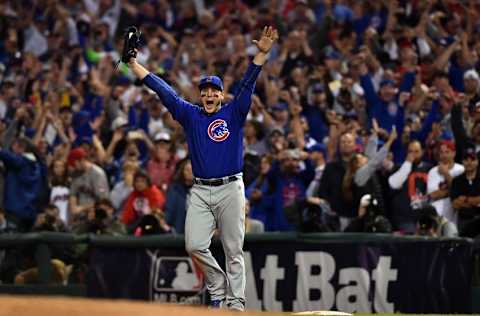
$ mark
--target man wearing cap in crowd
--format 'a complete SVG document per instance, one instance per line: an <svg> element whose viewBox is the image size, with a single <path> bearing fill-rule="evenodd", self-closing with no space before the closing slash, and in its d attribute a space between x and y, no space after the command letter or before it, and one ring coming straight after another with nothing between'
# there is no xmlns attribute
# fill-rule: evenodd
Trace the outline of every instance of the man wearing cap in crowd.
<svg viewBox="0 0 480 316"><path fill-rule="evenodd" d="M278 127L274 127L270 132L268 138L269 152L270 152L275 155L280 153L281 151L287 147L287 143L284 130L282 128Z"/></svg>
<svg viewBox="0 0 480 316"><path fill-rule="evenodd" d="M469 104L469 110L473 110L475 106L480 100L480 77L476 70L470 69L464 73L463 79L464 85L464 92L468 100Z"/></svg>
<svg viewBox="0 0 480 316"><path fill-rule="evenodd" d="M326 68L327 68L331 78L334 80L332 81L338 81L342 79L341 68L342 63L341 62L341 56L339 52L335 50L330 48L325 53L324 57L324 61Z"/></svg>
<svg viewBox="0 0 480 316"><path fill-rule="evenodd" d="M172 182L175 171L176 164L178 160L175 154L175 148L170 135L167 131L157 132L153 139L154 143L150 159L147 163L146 169L150 177L153 184L166 193L169 185Z"/></svg>
<svg viewBox="0 0 480 316"><path fill-rule="evenodd" d="M37 214L41 211L42 205L41 206L42 190L46 184L44 181L46 178L46 167L38 158L34 153L33 145L29 139L22 137L18 137L14 139L10 149L2 149L0 146L0 162L4 163L6 172L5 179L4 204L7 218L17 224L20 231L29 231L33 225Z"/></svg>
<svg viewBox="0 0 480 316"><path fill-rule="evenodd" d="M302 114L306 119L310 128L310 136L314 138L318 142L323 142L324 138L328 136L329 130L327 123L326 114L328 108L326 100L326 96L324 86L321 82L315 82L310 88L310 95L307 103L303 108Z"/></svg>
<svg viewBox="0 0 480 316"><path fill-rule="evenodd" d="M289 121L289 117L288 104L282 101L272 106L273 113L273 117L274 121L271 123L275 126L284 129L289 126L288 125Z"/></svg>
<svg viewBox="0 0 480 316"><path fill-rule="evenodd" d="M93 207L95 202L100 199L109 198L109 187L106 175L103 169L91 162L87 156L87 152L82 147L77 147L70 152L67 160L69 171L72 175L73 180L71 186L69 202L70 206L70 218L72 218L74 223L85 218L86 215L89 208Z"/></svg>
<svg viewBox="0 0 480 316"><path fill-rule="evenodd" d="M455 152L455 143L449 140L442 140L438 146L438 165L432 168L428 173L427 188L427 194L433 205L436 209L439 215L444 216L450 221L457 225L457 214L454 212L450 198L449 193L453 179L464 172L464 166L454 162Z"/></svg>
<svg viewBox="0 0 480 316"><path fill-rule="evenodd" d="M405 72L402 78L399 88L397 90L396 83L390 78L384 78L380 83L378 94L375 90L373 83L372 78L364 61L359 65L360 79L360 84L363 90L365 99L367 106L366 110L369 122L375 118L382 129L390 132L395 125L398 134L402 135L404 127L404 115L405 109L402 98L402 93L411 90L415 82L416 73L412 71ZM392 151L394 155L394 159L395 163L400 163L403 161L404 150L398 138L392 146Z"/></svg>
<svg viewBox="0 0 480 316"><path fill-rule="evenodd" d="M463 149L462 160L465 171L463 174L453 179L450 191L450 195L453 206L458 215L458 227L461 236L474 238L480 234L480 174L478 169L479 163L479 157L476 152L474 144L469 144Z"/></svg>
<svg viewBox="0 0 480 316"><path fill-rule="evenodd" d="M315 177L310 183L307 189L306 194L307 198L313 197L318 190L320 185L320 181L324 171L327 159L327 150L326 146L322 143L317 143L312 146L306 149L309 153L310 159L314 165L315 171Z"/></svg>
<svg viewBox="0 0 480 316"><path fill-rule="evenodd" d="M403 76L399 89L396 88L396 83L389 78L384 78L380 83L378 95L375 90L371 76L364 61L359 64L360 80L360 84L364 91L365 99L367 103L367 113L369 117L369 121L374 118L376 119L380 127L390 132L393 126L396 125L398 134L401 134L403 130L403 117L404 109L402 105L399 101L400 93L406 91L410 91L414 84L415 80L415 72L406 72ZM404 157L394 157L397 161Z"/></svg>

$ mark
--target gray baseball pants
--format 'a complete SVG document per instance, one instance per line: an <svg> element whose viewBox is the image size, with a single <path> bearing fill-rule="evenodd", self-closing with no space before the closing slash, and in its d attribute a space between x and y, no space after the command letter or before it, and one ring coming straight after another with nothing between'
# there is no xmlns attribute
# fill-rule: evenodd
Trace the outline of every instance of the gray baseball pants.
<svg viewBox="0 0 480 316"><path fill-rule="evenodd" d="M201 265L205 278L206 285L212 300L226 300L227 307L243 311L245 304L245 287L246 281L243 246L245 231L245 197L243 179L238 175L238 180L218 186L214 186L194 184L190 192L190 198L186 216L185 233L186 251ZM226 273L222 270L209 249L215 229L218 229L218 235L222 243L226 259Z"/></svg>

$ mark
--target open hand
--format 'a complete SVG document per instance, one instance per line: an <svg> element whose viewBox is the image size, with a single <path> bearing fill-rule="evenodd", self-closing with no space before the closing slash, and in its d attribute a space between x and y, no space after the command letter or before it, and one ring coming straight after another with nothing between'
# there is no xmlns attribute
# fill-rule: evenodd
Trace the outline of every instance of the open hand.
<svg viewBox="0 0 480 316"><path fill-rule="evenodd" d="M265 54L269 52L273 45L276 40L278 40L278 31L272 27L270 26L266 26L263 30L262 34L259 40L253 40L253 42L261 52L265 53Z"/></svg>

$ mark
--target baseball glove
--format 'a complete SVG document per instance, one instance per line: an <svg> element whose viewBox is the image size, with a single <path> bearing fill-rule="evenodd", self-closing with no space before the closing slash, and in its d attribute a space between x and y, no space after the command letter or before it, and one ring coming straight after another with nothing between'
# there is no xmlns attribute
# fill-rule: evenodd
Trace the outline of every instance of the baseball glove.
<svg viewBox="0 0 480 316"><path fill-rule="evenodd" d="M131 58L136 58L137 53L135 49L138 49L140 45L140 40L141 32L134 26L130 26L126 31L125 35L124 36L124 43L121 60L124 64L129 62Z"/></svg>

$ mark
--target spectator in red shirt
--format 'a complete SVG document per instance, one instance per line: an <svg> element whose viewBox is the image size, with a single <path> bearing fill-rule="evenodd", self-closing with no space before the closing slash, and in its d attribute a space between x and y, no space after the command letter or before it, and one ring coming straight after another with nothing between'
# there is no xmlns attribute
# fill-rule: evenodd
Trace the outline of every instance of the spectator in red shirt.
<svg viewBox="0 0 480 316"><path fill-rule="evenodd" d="M136 171L133 184L134 190L128 197L122 212L122 222L131 227L135 225L143 216L148 214L163 213L163 209L165 204L165 197L162 191L152 184L148 174L142 171Z"/></svg>

